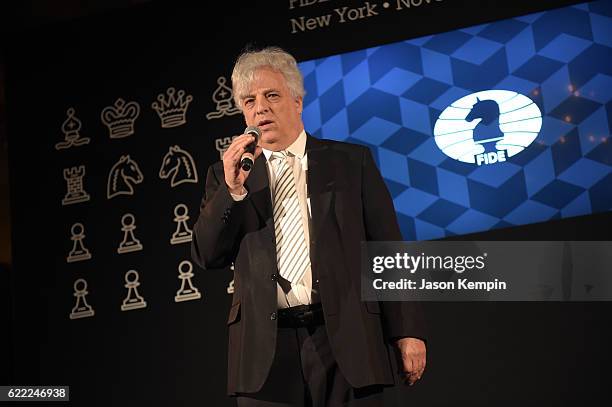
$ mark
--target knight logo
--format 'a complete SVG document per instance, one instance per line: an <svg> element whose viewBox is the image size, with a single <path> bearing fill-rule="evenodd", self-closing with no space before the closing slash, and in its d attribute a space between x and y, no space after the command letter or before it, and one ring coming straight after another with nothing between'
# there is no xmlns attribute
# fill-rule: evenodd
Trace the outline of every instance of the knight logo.
<svg viewBox="0 0 612 407"><path fill-rule="evenodd" d="M435 142L444 154L456 160L479 165L488 165L506 161L506 159L520 153L536 139L542 127L542 117L540 109L529 97L510 90L487 90L468 95L454 102L441 113L434 127Z"/></svg>

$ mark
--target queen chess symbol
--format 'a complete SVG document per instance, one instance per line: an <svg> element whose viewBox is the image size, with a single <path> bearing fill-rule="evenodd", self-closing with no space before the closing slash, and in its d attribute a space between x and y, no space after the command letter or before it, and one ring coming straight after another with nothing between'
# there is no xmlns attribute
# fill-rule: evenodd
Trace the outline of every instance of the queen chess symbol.
<svg viewBox="0 0 612 407"><path fill-rule="evenodd" d="M167 89L166 94L159 94L156 101L152 103L152 107L157 113L161 121L161 128L170 128L179 126L186 123L186 114L189 104L194 99L192 95L186 95L185 90L179 90L178 92L172 87Z"/></svg>

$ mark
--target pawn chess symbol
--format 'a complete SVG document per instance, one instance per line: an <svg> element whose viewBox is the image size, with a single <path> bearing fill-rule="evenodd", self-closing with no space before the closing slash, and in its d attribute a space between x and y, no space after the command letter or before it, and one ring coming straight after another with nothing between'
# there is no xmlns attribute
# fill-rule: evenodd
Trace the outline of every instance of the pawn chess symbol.
<svg viewBox="0 0 612 407"><path fill-rule="evenodd" d="M88 294L87 287L87 281L81 278L76 280L73 286L74 288L74 292L73 294L76 298L76 303L72 310L70 314L70 319L76 319L94 316L95 312L92 307L88 304L86 300L86 295Z"/></svg>
<svg viewBox="0 0 612 407"><path fill-rule="evenodd" d="M139 295L138 286L140 286L139 279L139 275L137 271L133 270L129 270L125 275L125 279L126 283L124 286L128 289L128 293L123 302L121 306L121 311L127 311L141 308L145 308L147 304L143 297Z"/></svg>
<svg viewBox="0 0 612 407"><path fill-rule="evenodd" d="M123 215L121 222L123 224L121 229L124 233L124 237L117 250L118 254L122 254L142 250L143 247L139 240L134 236L134 231L136 228L135 223L135 219L133 215L129 213Z"/></svg>
<svg viewBox="0 0 612 407"><path fill-rule="evenodd" d="M83 178L85 175L85 165L81 165L78 167L65 168L63 171L64 178L67 183L67 192L62 201L62 206L88 201L90 200L90 196L83 188Z"/></svg>
<svg viewBox="0 0 612 407"><path fill-rule="evenodd" d="M90 143L90 138L86 137L81 138L80 131L81 127L81 123L79 119L75 117L75 111L72 107L67 110L68 117L62 125L62 131L64 134L64 141L55 144L55 150L67 149L73 146L79 146Z"/></svg>
<svg viewBox="0 0 612 407"><path fill-rule="evenodd" d="M186 260L180 263L178 267L179 273L179 279L181 279L181 286L177 293L175 297L175 302L180 302L199 299L201 298L201 294L197 288L193 287L191 279L194 277L192 264Z"/></svg>
<svg viewBox="0 0 612 407"><path fill-rule="evenodd" d="M171 240L171 245L179 244L192 241L192 232L189 228L187 224L187 220L189 219L187 206L184 204L179 204L175 207L174 212L175 216L174 220L177 224L177 229L173 234Z"/></svg>
<svg viewBox="0 0 612 407"><path fill-rule="evenodd" d="M73 247L66 259L68 263L85 260L91 259L91 255L89 251L84 245L83 241L85 237L84 231L84 227L82 223L75 223L71 228L71 239L73 242Z"/></svg>
<svg viewBox="0 0 612 407"><path fill-rule="evenodd" d="M231 88L226 85L226 78L222 76L217 79L218 88L214 92L212 98L216 105L216 111L205 114L208 120L220 118L227 115L228 116L235 115L240 113L240 109L234 105L233 92Z"/></svg>

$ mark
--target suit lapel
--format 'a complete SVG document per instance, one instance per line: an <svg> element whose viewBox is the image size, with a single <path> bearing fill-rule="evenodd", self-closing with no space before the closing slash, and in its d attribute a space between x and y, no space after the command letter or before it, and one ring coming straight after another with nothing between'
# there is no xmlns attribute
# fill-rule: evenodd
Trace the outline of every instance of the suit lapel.
<svg viewBox="0 0 612 407"><path fill-rule="evenodd" d="M309 135L307 137L306 149L308 160L307 188L310 200L311 208L313 230L312 231L312 239L318 240L318 231L330 208L335 187L333 161L329 156L329 149L325 143Z"/></svg>
<svg viewBox="0 0 612 407"><path fill-rule="evenodd" d="M272 207L268 176L265 156L262 153L256 160L253 169L253 173L247 178L246 183L250 196L250 200L259 215L266 224L272 217Z"/></svg>

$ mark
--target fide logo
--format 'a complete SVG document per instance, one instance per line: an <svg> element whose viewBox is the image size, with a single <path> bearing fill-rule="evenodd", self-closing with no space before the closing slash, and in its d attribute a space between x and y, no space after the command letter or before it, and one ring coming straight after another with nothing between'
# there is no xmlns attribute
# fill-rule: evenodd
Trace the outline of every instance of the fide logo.
<svg viewBox="0 0 612 407"><path fill-rule="evenodd" d="M481 166L499 163L521 152L535 140L542 128L542 114L537 105L528 97L513 91L503 90L487 90L465 96L454 102L441 113L434 127L434 135L436 144L444 154L456 160Z"/></svg>

